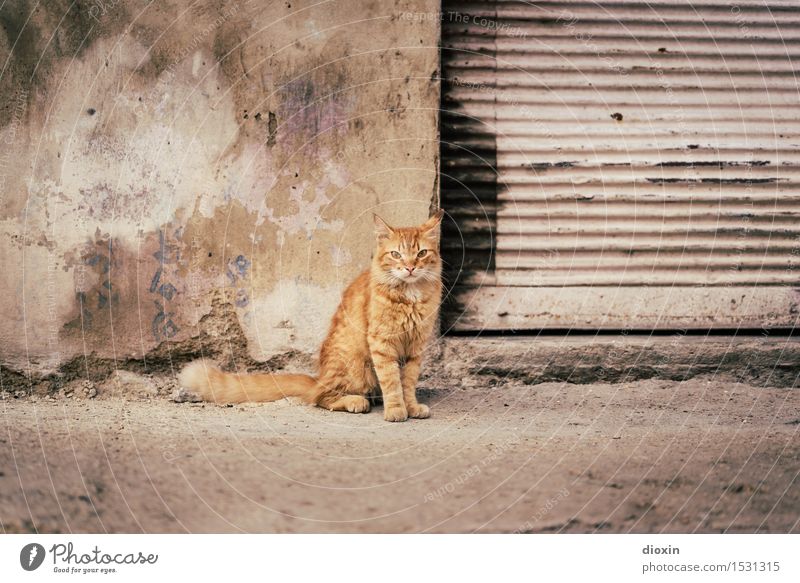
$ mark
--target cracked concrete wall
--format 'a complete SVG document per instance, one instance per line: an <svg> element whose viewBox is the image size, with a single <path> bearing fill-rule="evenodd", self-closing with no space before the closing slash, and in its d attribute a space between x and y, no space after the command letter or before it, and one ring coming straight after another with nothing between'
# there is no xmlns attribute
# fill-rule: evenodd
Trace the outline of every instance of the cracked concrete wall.
<svg viewBox="0 0 800 583"><path fill-rule="evenodd" d="M25 373L46 373L86 359L129 360L175 348L189 353L214 300L234 313L254 362L288 350L315 352L344 286L368 263L372 247L371 211L401 225L424 220L435 191L438 149L438 19L407 16L437 13L438 2L423 0L396 2L320 2L94 0L79 5L63 0L40 3L18 0L0 6L0 113L0 227L2 231L2 366Z"/></svg>

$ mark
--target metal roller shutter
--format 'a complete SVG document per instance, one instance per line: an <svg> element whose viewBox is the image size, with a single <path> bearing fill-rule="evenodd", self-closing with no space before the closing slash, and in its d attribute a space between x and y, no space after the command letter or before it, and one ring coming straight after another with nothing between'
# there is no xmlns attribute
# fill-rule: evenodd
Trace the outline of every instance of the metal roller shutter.
<svg viewBox="0 0 800 583"><path fill-rule="evenodd" d="M595 329L750 328L794 326L798 315L798 265L800 254L800 89L797 76L800 59L800 3L796 0L615 0L611 1L443 2L443 90L441 187L442 205L452 217L445 227L444 248L453 290L444 312L446 324L455 330L575 328Z"/></svg>

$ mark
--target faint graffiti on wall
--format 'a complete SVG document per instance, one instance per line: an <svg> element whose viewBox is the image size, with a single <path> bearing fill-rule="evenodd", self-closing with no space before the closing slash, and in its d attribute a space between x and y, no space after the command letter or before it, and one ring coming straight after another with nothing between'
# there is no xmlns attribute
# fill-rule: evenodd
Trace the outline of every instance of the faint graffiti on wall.
<svg viewBox="0 0 800 583"><path fill-rule="evenodd" d="M159 249L152 255L159 261L159 266L152 277L149 289L150 293L158 295L154 302L156 310L151 326L154 339L160 341L174 337L180 330L173 320L175 314L171 309L171 303L178 293L176 286L168 280L171 268L178 263L179 253L178 246L167 241L164 231L159 231Z"/></svg>

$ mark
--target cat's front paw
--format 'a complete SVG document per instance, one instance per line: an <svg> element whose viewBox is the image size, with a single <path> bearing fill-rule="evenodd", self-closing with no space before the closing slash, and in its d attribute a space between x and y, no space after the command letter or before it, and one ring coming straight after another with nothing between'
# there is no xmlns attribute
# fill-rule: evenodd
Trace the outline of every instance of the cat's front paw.
<svg viewBox="0 0 800 583"><path fill-rule="evenodd" d="M352 395L348 395L342 398L343 405L348 412L355 413L368 413L370 409L370 404L368 400L362 396Z"/></svg>
<svg viewBox="0 0 800 583"><path fill-rule="evenodd" d="M386 406L384 410L384 420L391 422L399 422L406 421L408 417L408 413L405 407L400 405L393 405L391 406Z"/></svg>
<svg viewBox="0 0 800 583"><path fill-rule="evenodd" d="M413 418L422 419L430 417L430 410L428 406L424 404L416 403L407 405L408 417Z"/></svg>

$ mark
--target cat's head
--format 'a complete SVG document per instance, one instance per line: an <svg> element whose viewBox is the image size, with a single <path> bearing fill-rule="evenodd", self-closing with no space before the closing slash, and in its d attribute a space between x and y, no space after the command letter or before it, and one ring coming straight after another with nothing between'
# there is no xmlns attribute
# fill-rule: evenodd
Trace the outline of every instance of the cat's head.
<svg viewBox="0 0 800 583"><path fill-rule="evenodd" d="M397 228L389 226L380 216L374 215L374 220L377 243L375 258L375 265L378 269L378 275L383 283L390 285L409 284L438 281L441 273L441 260L439 252L440 226L444 211L440 210L420 226Z"/></svg>

